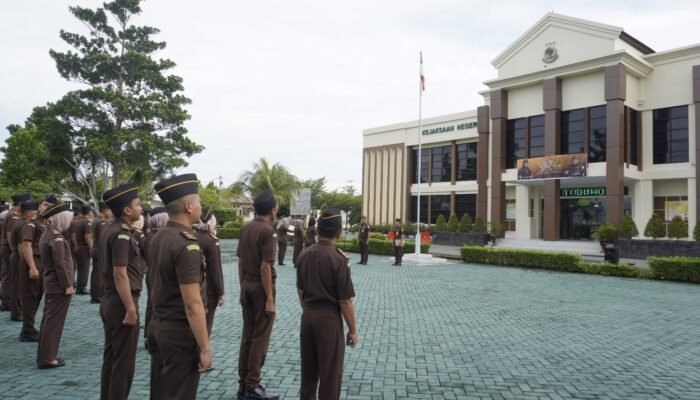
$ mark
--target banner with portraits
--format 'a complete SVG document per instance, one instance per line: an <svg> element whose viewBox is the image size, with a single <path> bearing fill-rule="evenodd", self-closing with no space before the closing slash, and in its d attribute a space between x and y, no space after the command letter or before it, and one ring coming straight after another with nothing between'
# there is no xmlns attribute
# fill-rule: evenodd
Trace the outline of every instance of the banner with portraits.
<svg viewBox="0 0 700 400"><path fill-rule="evenodd" d="M519 159L517 162L517 180L523 180L556 179L575 177L585 177L587 174L587 157L585 153L572 154L548 156L525 159Z"/></svg>

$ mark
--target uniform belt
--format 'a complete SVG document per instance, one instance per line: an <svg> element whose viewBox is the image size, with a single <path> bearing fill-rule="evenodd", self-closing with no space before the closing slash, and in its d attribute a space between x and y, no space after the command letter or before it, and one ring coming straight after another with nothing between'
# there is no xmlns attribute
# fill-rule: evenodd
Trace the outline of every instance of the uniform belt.
<svg viewBox="0 0 700 400"><path fill-rule="evenodd" d="M338 311L340 310L340 308L339 304L329 301L318 301L314 302L310 302L312 303L306 302L304 304L304 309L314 310L317 309L326 309Z"/></svg>
<svg viewBox="0 0 700 400"><path fill-rule="evenodd" d="M262 277L260 276L249 275L245 275L245 277L244 279L249 282L262 282ZM272 283L275 283L276 279L274 276L272 279Z"/></svg>

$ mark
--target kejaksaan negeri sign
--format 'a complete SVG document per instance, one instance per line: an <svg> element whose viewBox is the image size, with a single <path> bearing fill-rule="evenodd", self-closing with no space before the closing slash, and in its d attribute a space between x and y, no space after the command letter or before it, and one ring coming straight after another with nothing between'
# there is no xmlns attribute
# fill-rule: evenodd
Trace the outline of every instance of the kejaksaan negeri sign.
<svg viewBox="0 0 700 400"><path fill-rule="evenodd" d="M439 127L435 128L425 129L422 131L422 135L425 136L437 134L446 133L452 132L456 130L465 130L470 129L477 128L477 122L468 122L470 123L465 123L454 125Z"/></svg>

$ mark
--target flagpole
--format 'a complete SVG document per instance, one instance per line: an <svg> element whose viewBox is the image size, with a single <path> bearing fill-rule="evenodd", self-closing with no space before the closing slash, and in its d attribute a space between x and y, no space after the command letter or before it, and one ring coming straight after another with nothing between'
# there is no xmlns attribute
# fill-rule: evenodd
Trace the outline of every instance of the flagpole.
<svg viewBox="0 0 700 400"><path fill-rule="evenodd" d="M420 214L421 206L420 208L421 182L422 158L422 101L423 81L422 56L422 50L420 53L419 100L418 136L418 158L417 162L418 166L417 188L417 215L415 249L416 256L419 257L420 253L421 238L420 233Z"/></svg>

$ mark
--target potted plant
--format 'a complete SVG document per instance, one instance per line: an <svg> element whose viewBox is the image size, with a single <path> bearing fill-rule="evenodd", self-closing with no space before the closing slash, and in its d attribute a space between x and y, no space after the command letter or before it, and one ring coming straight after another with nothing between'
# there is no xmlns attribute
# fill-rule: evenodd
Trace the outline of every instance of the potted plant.
<svg viewBox="0 0 700 400"><path fill-rule="evenodd" d="M600 226L593 234L594 239L600 242L601 248L604 253L606 247L608 243L613 242L619 238L619 229L616 225L607 223Z"/></svg>

